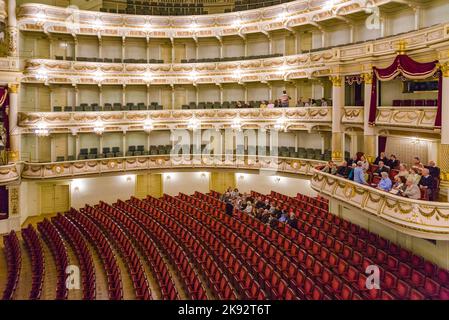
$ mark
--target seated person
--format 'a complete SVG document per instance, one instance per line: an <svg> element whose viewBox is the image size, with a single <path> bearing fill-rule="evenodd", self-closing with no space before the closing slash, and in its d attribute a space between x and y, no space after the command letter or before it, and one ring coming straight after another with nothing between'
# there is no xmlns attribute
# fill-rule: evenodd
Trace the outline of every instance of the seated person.
<svg viewBox="0 0 449 320"><path fill-rule="evenodd" d="M350 180L354 180L354 170L357 166L356 162L355 164L354 162L350 168L348 167L349 168L348 179Z"/></svg>
<svg viewBox="0 0 449 320"><path fill-rule="evenodd" d="M335 163L332 161L328 161L328 162L325 167L321 169L321 171L327 173L332 174L336 174L337 170Z"/></svg>
<svg viewBox="0 0 449 320"><path fill-rule="evenodd" d="M383 161L379 161L378 166L378 167L373 173L373 175L381 175L382 172L387 172L387 174L390 170L390 168L385 165Z"/></svg>
<svg viewBox="0 0 449 320"><path fill-rule="evenodd" d="M396 175L400 176L404 176L407 179L409 175L409 171L406 164L400 164L399 167L399 173Z"/></svg>
<svg viewBox="0 0 449 320"><path fill-rule="evenodd" d="M412 168L418 168L420 170L424 168L424 166L421 162L419 157L414 157L413 160Z"/></svg>
<svg viewBox="0 0 449 320"><path fill-rule="evenodd" d="M265 109L266 107L267 109L267 102L266 101L262 101L260 105L259 104L259 108Z"/></svg>
<svg viewBox="0 0 449 320"><path fill-rule="evenodd" d="M426 190L427 195L429 200L432 201L434 200L434 191L436 186L435 179L435 178L430 175L429 170L430 169L425 168L423 169L422 170L422 176L418 184L419 187Z"/></svg>
<svg viewBox="0 0 449 320"><path fill-rule="evenodd" d="M321 100L321 106L323 107L327 107L328 105L328 104L325 98L323 97Z"/></svg>
<svg viewBox="0 0 449 320"><path fill-rule="evenodd" d="M408 198L418 200L421 198L421 193L420 189L411 179L407 179L406 182L406 186L405 190L399 193L401 195Z"/></svg>
<svg viewBox="0 0 449 320"><path fill-rule="evenodd" d="M267 104L267 108L274 108L275 106L276 105L272 102L270 102Z"/></svg>
<svg viewBox="0 0 449 320"><path fill-rule="evenodd" d="M362 168L366 171L368 171L370 166L369 162L368 161L364 155L363 154L360 158L360 160L362 163Z"/></svg>
<svg viewBox="0 0 449 320"><path fill-rule="evenodd" d="M440 168L436 166L436 163L432 160L431 159L426 167L429 170L429 174L433 177L437 179L441 178L440 177Z"/></svg>
<svg viewBox="0 0 449 320"><path fill-rule="evenodd" d="M348 166L351 167L352 167L352 164L357 164L358 159L357 155L353 155L347 162Z"/></svg>
<svg viewBox="0 0 449 320"><path fill-rule="evenodd" d="M334 173L338 176L346 178L348 177L350 169L348 166L346 161L343 161L341 165L337 167L336 173Z"/></svg>
<svg viewBox="0 0 449 320"><path fill-rule="evenodd" d="M398 167L399 163L399 162L394 154L391 154L390 157L385 164L387 166L391 169L396 169Z"/></svg>
<svg viewBox="0 0 449 320"><path fill-rule="evenodd" d="M391 191L390 189L390 193L395 194L399 194L404 191L405 191L406 185L406 181L407 179L403 176L396 175L394 178L394 182Z"/></svg>
<svg viewBox="0 0 449 320"><path fill-rule="evenodd" d="M279 219L279 222L286 223L288 220L288 216L287 212L283 212Z"/></svg>
<svg viewBox="0 0 449 320"><path fill-rule="evenodd" d="M388 160L385 154L385 152L380 152L380 155L376 157L375 161L374 162L375 165L378 165L380 161L383 161L385 164Z"/></svg>
<svg viewBox="0 0 449 320"><path fill-rule="evenodd" d="M365 177L365 171L363 168L363 162L358 160L357 165L354 169L354 174L353 172L354 178L354 182L355 182L362 184L367 184Z"/></svg>
<svg viewBox="0 0 449 320"><path fill-rule="evenodd" d="M300 107L304 107L304 105L305 105L303 101L303 97L299 97L301 98L297 101L297 105L295 106Z"/></svg>
<svg viewBox="0 0 449 320"><path fill-rule="evenodd" d="M297 228L297 221L296 216L294 212L290 212L289 216L289 220L286 222L291 226L289 227L296 228Z"/></svg>
<svg viewBox="0 0 449 320"><path fill-rule="evenodd" d="M410 171L409 175L407 179L411 179L417 185L418 185L421 179L420 169L416 167L412 167L410 170Z"/></svg>
<svg viewBox="0 0 449 320"><path fill-rule="evenodd" d="M381 175L382 178L381 179L377 187L377 188L388 192L391 190L392 186L392 182L390 178L389 177L387 172L382 172Z"/></svg>

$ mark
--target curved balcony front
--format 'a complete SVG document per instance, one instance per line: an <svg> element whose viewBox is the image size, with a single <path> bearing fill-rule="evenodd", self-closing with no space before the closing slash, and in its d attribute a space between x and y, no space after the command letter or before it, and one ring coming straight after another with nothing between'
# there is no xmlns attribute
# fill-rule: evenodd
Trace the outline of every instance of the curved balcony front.
<svg viewBox="0 0 449 320"><path fill-rule="evenodd" d="M231 128L233 121L237 118L241 120L242 128L271 128L279 118L285 121L286 129L301 130L309 130L318 125L330 125L332 120L332 107L292 108L274 108L262 109L258 108L248 109L214 109L192 110L169 110L147 111L118 111L96 112L33 112L19 113L19 124L22 128L23 133L32 133L37 124L43 121L52 132L70 132L71 128L75 128L80 132L92 132L94 124L100 121L105 127L106 131L121 131L125 125L127 131L144 130L144 122L150 120L154 125L154 130L181 129L186 129L190 120L194 118L201 122L201 129L223 128L221 129Z"/></svg>
<svg viewBox="0 0 449 320"><path fill-rule="evenodd" d="M18 12L18 24L21 30L88 35L126 37L179 38L190 38L236 36L246 37L245 35L255 33L266 33L272 31L285 29L291 31L295 27L306 25L316 26L319 22L337 19L341 16L360 13L365 14L366 7L362 6L360 0L343 0L335 2L331 8L325 5L326 1L317 1L300 0L289 3L252 10L231 13L191 16L152 16L106 13L29 3L21 5ZM373 5L379 6L397 2L393 0L373 0Z"/></svg>
<svg viewBox="0 0 449 320"><path fill-rule="evenodd" d="M9 165L4 165L0 166L0 185L4 185L13 183L20 180L20 164L7 164Z"/></svg>
<svg viewBox="0 0 449 320"><path fill-rule="evenodd" d="M264 170L273 174L280 173L298 175L311 175L314 167L325 162L317 160L268 156L254 156L218 155L210 156L194 155L193 154L180 156L156 155L86 160L44 163L25 163L22 175L23 179L55 179L94 175L144 171L153 170L158 171L194 169L208 170L213 169Z"/></svg>
<svg viewBox="0 0 449 320"><path fill-rule="evenodd" d="M427 239L444 240L449 240L449 203L445 202L434 202L419 200L415 200L395 195L372 187L359 184L353 181L313 169L313 175L311 179L311 185L313 189L325 195L357 208L370 215L392 228L414 236Z"/></svg>

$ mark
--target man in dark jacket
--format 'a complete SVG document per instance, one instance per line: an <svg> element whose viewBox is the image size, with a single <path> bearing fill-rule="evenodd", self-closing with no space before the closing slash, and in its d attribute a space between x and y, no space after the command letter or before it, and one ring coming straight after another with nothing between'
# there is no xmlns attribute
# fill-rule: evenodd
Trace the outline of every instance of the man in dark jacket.
<svg viewBox="0 0 449 320"><path fill-rule="evenodd" d="M422 189L426 189L427 194L430 201L434 201L434 190L436 185L435 180L436 179L429 174L429 169L425 168L423 169L422 170L422 176L419 182L419 187Z"/></svg>
<svg viewBox="0 0 449 320"><path fill-rule="evenodd" d="M228 199L226 202L225 208L225 212L226 214L231 216L233 215L234 207L230 200Z"/></svg>
<svg viewBox="0 0 449 320"><path fill-rule="evenodd" d="M380 152L380 155L376 157L375 161L374 162L375 165L378 165L380 161L383 161L384 163L385 164L388 160L386 156L385 157L385 152Z"/></svg>
<svg viewBox="0 0 449 320"><path fill-rule="evenodd" d="M396 169L399 165L399 161L397 160L395 155L391 154L390 157L385 164L387 166L391 169Z"/></svg>
<svg viewBox="0 0 449 320"><path fill-rule="evenodd" d="M379 176L384 172L388 173L390 168L386 166L385 165L383 161L379 161L378 166L378 168L372 173L375 175L379 175Z"/></svg>

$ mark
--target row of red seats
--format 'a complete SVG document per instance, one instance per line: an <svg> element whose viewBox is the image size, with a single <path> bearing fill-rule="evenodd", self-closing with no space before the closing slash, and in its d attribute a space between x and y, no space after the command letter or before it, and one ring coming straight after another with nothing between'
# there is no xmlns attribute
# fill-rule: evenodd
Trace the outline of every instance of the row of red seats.
<svg viewBox="0 0 449 320"><path fill-rule="evenodd" d="M122 201L118 201L116 207L121 209L124 214L128 214L134 218L143 226L147 229L149 233L153 235L155 240L159 247L163 249L176 268L180 276L184 283L186 291L187 291L191 300L207 300L208 298L197 273L196 272L192 262L184 250L180 245L169 233L164 226L160 224L147 214L143 212L136 202L130 201L126 203Z"/></svg>
<svg viewBox="0 0 449 320"><path fill-rule="evenodd" d="M94 247L101 259L106 272L108 287L108 292L109 300L123 300L123 293L121 275L115 255L107 238L100 228L84 215L72 208L65 216L78 227L78 228Z"/></svg>
<svg viewBox="0 0 449 320"><path fill-rule="evenodd" d="M78 228L69 220L64 216L59 214L55 217L51 218L51 221L67 242L71 245L80 264L80 271L82 279L83 300L95 300L96 296L96 281L95 268L91 253L86 242Z"/></svg>
<svg viewBox="0 0 449 320"><path fill-rule="evenodd" d="M3 237L4 249L5 254L7 263L7 271L8 273L6 286L3 292L2 300L9 300L13 299L14 294L17 287L20 275L21 265L21 252L20 248L19 241L15 232L11 230L11 232Z"/></svg>
<svg viewBox="0 0 449 320"><path fill-rule="evenodd" d="M159 200L149 197L143 201L152 202L151 205L156 205L154 210L150 210L148 213L154 217L162 224L168 227L174 237L176 237L182 245L191 256L196 263L197 268L207 275L206 280L210 288L219 299L230 300L234 300L237 298L234 292L234 288L232 288L227 277L225 276L224 271L218 264L207 264L207 259L205 259L209 252L197 238L195 235L190 232L175 220L171 218L160 210ZM217 279L216 283L213 281Z"/></svg>
<svg viewBox="0 0 449 320"><path fill-rule="evenodd" d="M123 259L130 275L135 293L135 297L139 300L152 300L151 292L143 266L133 244L116 222L103 213L97 208L87 205L79 211L86 215L104 231L113 242L117 251Z"/></svg>
<svg viewBox="0 0 449 320"><path fill-rule="evenodd" d="M120 210L110 205L100 201L99 207L117 222L137 246L141 253L143 255L151 269L151 273L154 275L161 292L162 299L167 300L178 300L179 296L168 268L162 257L162 254L152 239L144 229L134 220L127 215L123 214Z"/></svg>
<svg viewBox="0 0 449 320"><path fill-rule="evenodd" d="M328 213L326 217L322 216L318 217L312 213L309 214L303 213L297 218L302 221L298 225L298 229L304 231L307 235L310 231L311 238L324 237L320 232L328 233L337 239L348 244L353 248L355 248L362 252L367 252L368 257L373 257L377 255L382 261L387 260L393 261L392 267L398 266L399 260L411 268L416 269L445 286L449 286L449 272L443 268L439 268L433 263L424 259L408 250L404 249L389 241L363 228ZM280 231L286 230L286 234L295 233L296 231L292 230L290 226L283 224L279 224ZM335 219L329 218L331 215ZM321 220L325 217L326 221Z"/></svg>
<svg viewBox="0 0 449 320"><path fill-rule="evenodd" d="M201 240L209 251L201 250L202 247L193 247L194 254L196 258L210 265L215 265L214 269L219 269L219 262L222 266L222 272L226 273L226 277L206 273L212 281L214 288L218 290L220 294L217 296L222 299L226 299L226 295L231 295L231 288L226 289L226 282L230 279L233 287L242 298L252 300L257 299L261 300L267 298L264 292L260 287L249 272L241 274L242 278L238 278L237 272L242 266L242 262L229 255L230 251L224 243L199 221L180 210L174 205L170 205L171 202L165 194L163 201L148 197L147 201L163 209L169 216L172 221L176 221L187 228Z"/></svg>
<svg viewBox="0 0 449 320"><path fill-rule="evenodd" d="M447 298L447 288L441 287L437 282L432 279L435 275L436 266L429 262L423 262L422 258L415 255L407 255L408 251L403 250L399 251L404 258L410 257L412 266L419 269L415 270L403 262L399 263L397 258L390 256L384 251L370 244L360 248L362 252L367 252L369 257L382 267L386 267L387 270L390 269L389 278L389 284L384 287L395 290L394 286L400 285L404 290L399 293L396 289L396 294L408 296L409 292L413 296L410 298L438 298L442 299ZM314 234L318 236L318 241L324 242L325 241L328 247L332 247L337 254L342 254L344 259L355 259L352 263L360 263L361 259L364 258L360 252L353 251L352 247L357 247L365 242L359 239L357 243L353 241L345 245L337 239L334 247L333 240L329 243L330 236L321 236L324 231L318 231ZM302 244L301 238L306 240L304 244L307 248L311 247L312 239L307 240L306 236L299 234L298 242ZM402 276L409 280L410 284L398 282L400 281L396 275L392 274L395 270ZM439 275L441 276L440 280L445 284L447 280L447 270L440 270ZM344 236L339 239L343 241L354 238L350 233L348 239ZM345 261L339 265L344 270ZM384 241L384 249L390 242ZM346 235L340 230L339 236ZM421 271L427 272L428 278ZM381 272L383 280L385 272ZM293 235L293 239L296 239L296 235ZM319 230L313 228L310 230ZM379 237L376 238L378 242Z"/></svg>
<svg viewBox="0 0 449 320"><path fill-rule="evenodd" d="M28 252L31 259L32 279L32 284L29 296L29 299L34 300L40 299L42 291L44 278L45 268L45 264L42 245L40 241L39 236L31 224L27 228L23 228L21 234Z"/></svg>
<svg viewBox="0 0 449 320"><path fill-rule="evenodd" d="M220 220L214 218L209 213L214 211L214 208L210 207L203 211L199 210L192 205L195 200L186 196L181 194L182 201L178 198L173 198L173 202L176 202L179 208L184 212L189 212L197 221L202 223L219 236L230 250L220 252L224 260L238 261L242 261L246 268L252 272L251 279L258 281L253 286L259 283L271 299L281 299L292 300L298 298L293 289L288 287L286 281L276 274L276 267L268 260L258 254L257 249L250 244L244 241L241 237L234 233ZM234 263L231 269L234 278L243 276L240 272L246 273L245 268L239 263Z"/></svg>
<svg viewBox="0 0 449 320"><path fill-rule="evenodd" d="M68 254L62 238L57 229L50 223L48 219L44 219L43 221L38 223L37 227L39 231L47 245L50 249L54 258L56 264L57 274L56 299L59 300L66 300L68 297L68 289L66 285L66 281L67 277L66 270L69 264Z"/></svg>
<svg viewBox="0 0 449 320"><path fill-rule="evenodd" d="M303 299L330 299L333 293L327 293L323 291L320 285L316 283L310 278L305 279L298 274L298 265L274 246L261 235L257 234L256 230L252 230L250 227L242 225L239 221L221 213L220 212L218 221L223 221L231 226L235 232L241 234L252 243L255 243L255 248L258 248L262 255L264 255L269 261L275 265L278 272L267 272L266 277L271 277L271 283L281 283L286 280L289 286L296 291L296 295ZM248 247L242 246L240 250L247 258L252 257L251 263L256 264L260 271L263 267L258 260L258 251L254 256L254 251L253 247ZM231 245L239 245L235 235L230 237ZM307 280L302 282L297 281L298 279ZM282 260L286 264L281 264ZM235 243L232 243L234 237ZM304 290L301 289L305 286ZM280 279L282 277L285 279Z"/></svg>

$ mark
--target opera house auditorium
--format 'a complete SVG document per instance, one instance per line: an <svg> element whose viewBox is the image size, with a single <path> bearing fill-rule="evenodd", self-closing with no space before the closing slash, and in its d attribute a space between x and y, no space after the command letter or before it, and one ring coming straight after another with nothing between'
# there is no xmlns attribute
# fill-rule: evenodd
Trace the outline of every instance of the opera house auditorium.
<svg viewBox="0 0 449 320"><path fill-rule="evenodd" d="M449 300L449 2L445 0L68 0L0 0L0 299L5 300Z"/></svg>

